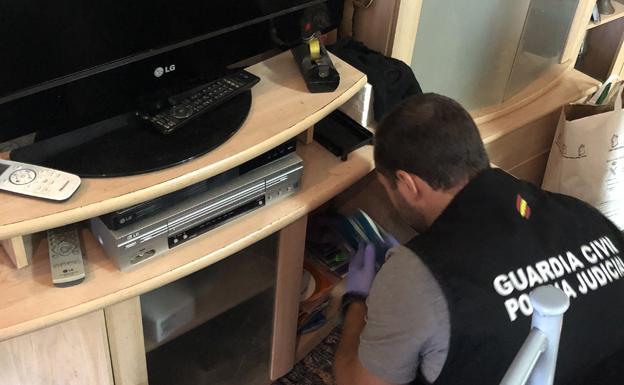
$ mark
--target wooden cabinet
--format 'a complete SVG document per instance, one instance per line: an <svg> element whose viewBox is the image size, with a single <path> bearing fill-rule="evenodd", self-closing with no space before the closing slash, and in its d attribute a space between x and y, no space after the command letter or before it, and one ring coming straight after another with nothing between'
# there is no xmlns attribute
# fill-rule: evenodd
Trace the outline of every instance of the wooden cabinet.
<svg viewBox="0 0 624 385"><path fill-rule="evenodd" d="M576 62L576 68L581 71L598 80L605 81L611 74L623 77L624 63L624 51L623 47L624 37L624 3L617 0L613 0L612 3L615 9L614 13L610 15L601 15L601 22L588 21L585 25L585 34L583 46Z"/></svg>
<svg viewBox="0 0 624 385"><path fill-rule="evenodd" d="M245 124L235 136L219 148L200 158L172 168L139 176L105 179L85 179L80 191L68 202L61 204L37 202L16 195L0 201L0 239L4 240L0 252L0 374L0 385L87 384L144 385L148 383L147 350L157 346L144 338L141 318L140 295L207 269L257 244L268 237L275 240L272 256L274 264L267 315L269 321L265 380L285 374L296 361L296 327L307 214L344 190L373 170L372 147L362 148L353 153L347 162L342 162L316 143L301 145L297 153L304 159L305 167L301 190L298 194L248 214L131 271L119 272L87 228L81 230L87 277L81 284L67 288L55 288L52 284L44 229L76 222L175 191L242 163L302 133L353 96L366 84L366 76L338 58L333 60L341 75L341 84L334 93L312 94L305 91L305 84L290 54L287 52L249 68L263 79L254 89L254 105ZM209 298L203 304L198 318L186 331L218 315ZM231 278L225 290L234 292L236 277ZM239 290L241 298L248 295ZM26 234L38 234L32 239Z"/></svg>
<svg viewBox="0 0 624 385"><path fill-rule="evenodd" d="M576 69L581 71L598 80L605 81L611 74L620 75L622 68L622 60L621 56L622 44L622 38L624 35L624 19L616 19L608 23L602 24L594 28L588 30L583 47L576 64Z"/></svg>
<svg viewBox="0 0 624 385"><path fill-rule="evenodd" d="M0 342L0 385L6 385L114 385L104 311L99 310L80 317L24 335Z"/></svg>

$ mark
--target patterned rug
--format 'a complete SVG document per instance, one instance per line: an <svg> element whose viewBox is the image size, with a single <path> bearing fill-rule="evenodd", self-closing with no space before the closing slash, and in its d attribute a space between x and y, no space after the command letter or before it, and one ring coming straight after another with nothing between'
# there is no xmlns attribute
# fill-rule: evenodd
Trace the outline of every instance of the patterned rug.
<svg viewBox="0 0 624 385"><path fill-rule="evenodd" d="M340 328L335 328L329 336L301 361L296 365L290 373L273 383L273 385L334 385L333 372L332 372L334 353L337 347L340 337Z"/></svg>

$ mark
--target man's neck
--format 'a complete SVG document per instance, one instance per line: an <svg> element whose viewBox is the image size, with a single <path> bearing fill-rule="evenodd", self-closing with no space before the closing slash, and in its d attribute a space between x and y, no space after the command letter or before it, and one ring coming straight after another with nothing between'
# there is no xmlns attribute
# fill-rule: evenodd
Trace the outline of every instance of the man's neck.
<svg viewBox="0 0 624 385"><path fill-rule="evenodd" d="M426 218L428 226L431 226L437 219L446 209L458 193L467 185L468 181L464 181L449 189L436 191L430 204L429 208L426 213Z"/></svg>

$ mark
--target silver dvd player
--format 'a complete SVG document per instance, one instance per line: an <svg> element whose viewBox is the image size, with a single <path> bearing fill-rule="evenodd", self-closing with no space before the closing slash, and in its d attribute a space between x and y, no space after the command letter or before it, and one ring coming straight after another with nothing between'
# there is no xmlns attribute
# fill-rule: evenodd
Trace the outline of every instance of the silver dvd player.
<svg viewBox="0 0 624 385"><path fill-rule="evenodd" d="M114 259L120 270L125 270L139 263L150 259L197 237L204 233L255 209L271 204L298 191L300 187L303 173L303 161L295 152L201 193L171 206L143 220L117 230L109 229L99 217L91 219L91 228L94 235L109 256Z"/></svg>

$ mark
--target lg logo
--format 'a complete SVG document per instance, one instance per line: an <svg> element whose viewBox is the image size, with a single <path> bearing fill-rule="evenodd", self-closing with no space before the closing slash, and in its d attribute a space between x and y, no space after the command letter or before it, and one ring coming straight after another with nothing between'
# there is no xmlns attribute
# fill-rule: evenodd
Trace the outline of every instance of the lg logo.
<svg viewBox="0 0 624 385"><path fill-rule="evenodd" d="M154 76L158 78L159 78L165 74L167 74L172 72L176 70L175 64L171 64L171 65L164 67L157 67L154 71Z"/></svg>
<svg viewBox="0 0 624 385"><path fill-rule="evenodd" d="M135 232L135 233L128 235L126 239L129 240L127 241L134 239L132 238L137 238L140 234L140 232Z"/></svg>

